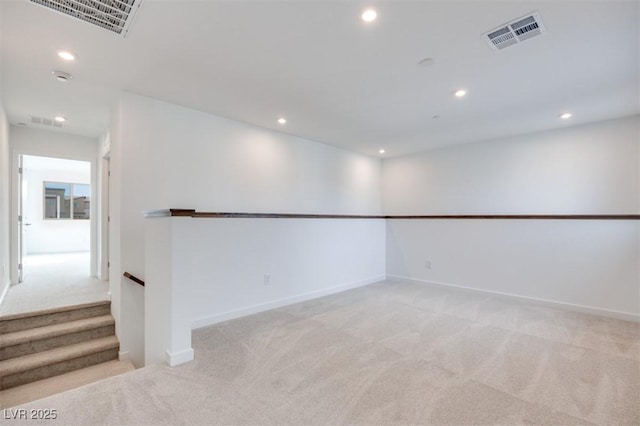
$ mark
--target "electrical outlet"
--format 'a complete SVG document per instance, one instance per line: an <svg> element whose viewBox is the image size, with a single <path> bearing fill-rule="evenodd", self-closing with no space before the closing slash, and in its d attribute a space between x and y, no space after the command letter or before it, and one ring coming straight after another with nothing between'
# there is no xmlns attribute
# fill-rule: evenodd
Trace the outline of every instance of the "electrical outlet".
<svg viewBox="0 0 640 426"><path fill-rule="evenodd" d="M432 270L432 264L431 260L427 260L429 259L425 260L425 268L430 270L431 268Z"/></svg>
<svg viewBox="0 0 640 426"><path fill-rule="evenodd" d="M271 275L267 273L265 274L264 275L264 285L266 286L270 286L271 284Z"/></svg>

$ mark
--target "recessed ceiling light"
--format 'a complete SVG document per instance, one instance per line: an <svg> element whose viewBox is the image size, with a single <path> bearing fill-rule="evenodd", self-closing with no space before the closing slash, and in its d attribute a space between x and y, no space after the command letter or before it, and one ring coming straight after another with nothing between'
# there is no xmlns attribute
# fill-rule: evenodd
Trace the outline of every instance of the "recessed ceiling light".
<svg viewBox="0 0 640 426"><path fill-rule="evenodd" d="M69 81L72 77L70 74L62 71L53 71L52 73L56 79L56 80L61 82L65 82Z"/></svg>
<svg viewBox="0 0 640 426"><path fill-rule="evenodd" d="M62 50L61 50L57 52L58 56L63 59L68 61L72 61L76 59L76 56L72 53L68 51Z"/></svg>
<svg viewBox="0 0 640 426"><path fill-rule="evenodd" d="M281 117L282 118L278 118L277 122L280 124L284 124L288 121L285 118Z"/></svg>
<svg viewBox="0 0 640 426"><path fill-rule="evenodd" d="M454 96L460 98L464 97L467 93L467 91L463 89L459 89L454 92Z"/></svg>
<svg viewBox="0 0 640 426"><path fill-rule="evenodd" d="M379 149L379 154L384 154L385 152L385 150L383 149Z"/></svg>
<svg viewBox="0 0 640 426"><path fill-rule="evenodd" d="M63 116L57 115L59 116L55 116L54 119L57 122L61 123L66 121L66 118Z"/></svg>
<svg viewBox="0 0 640 426"><path fill-rule="evenodd" d="M564 120L566 120L572 117L572 114L567 112L563 113L559 116L559 117Z"/></svg>
<svg viewBox="0 0 640 426"><path fill-rule="evenodd" d="M374 21L377 17L377 12L373 9L368 9L363 12L361 16L362 20L366 22L370 22Z"/></svg>

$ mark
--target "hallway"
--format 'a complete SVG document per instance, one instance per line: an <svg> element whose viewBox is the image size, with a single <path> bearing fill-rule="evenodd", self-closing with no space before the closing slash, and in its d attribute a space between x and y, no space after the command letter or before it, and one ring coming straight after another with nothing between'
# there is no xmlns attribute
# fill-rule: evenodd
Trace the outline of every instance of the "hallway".
<svg viewBox="0 0 640 426"><path fill-rule="evenodd" d="M80 252L82 253L43 254L24 256L24 282L10 287L0 309L0 316L12 315L32 311L37 311L71 305L94 302L108 299L108 282L99 280L90 276L89 266L90 252Z"/></svg>

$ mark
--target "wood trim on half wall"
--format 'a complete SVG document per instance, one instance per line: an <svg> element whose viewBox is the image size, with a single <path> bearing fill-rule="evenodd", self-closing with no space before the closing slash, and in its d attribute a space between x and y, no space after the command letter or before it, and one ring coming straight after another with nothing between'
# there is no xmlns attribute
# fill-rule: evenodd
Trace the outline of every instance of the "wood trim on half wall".
<svg viewBox="0 0 640 426"><path fill-rule="evenodd" d="M255 213L233 212L198 212L193 209L167 209L148 211L144 213L144 217L170 217L215 218L257 218L280 219L380 219L403 220L411 219L430 220L436 219L443 220L458 219L471 220L475 219L492 220L612 220L640 220L640 214L548 214L496 215L349 215L327 214L299 214L277 213Z"/></svg>

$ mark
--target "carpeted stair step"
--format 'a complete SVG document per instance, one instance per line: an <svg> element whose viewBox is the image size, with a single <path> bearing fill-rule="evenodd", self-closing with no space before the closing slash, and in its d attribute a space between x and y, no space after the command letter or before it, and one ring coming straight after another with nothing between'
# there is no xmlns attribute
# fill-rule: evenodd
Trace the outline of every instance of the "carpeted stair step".
<svg viewBox="0 0 640 426"><path fill-rule="evenodd" d="M135 368L130 361L120 361L114 360L84 368L60 375L4 390L0 392L0 409L4 409L29 402L95 382L134 370Z"/></svg>
<svg viewBox="0 0 640 426"><path fill-rule="evenodd" d="M115 335L115 320L110 314L83 319L28 329L0 335L0 361L44 351L93 339Z"/></svg>
<svg viewBox="0 0 640 426"><path fill-rule="evenodd" d="M0 390L7 389L33 382L108 361L118 359L119 340L113 335L53 349L6 360L0 362Z"/></svg>
<svg viewBox="0 0 640 426"><path fill-rule="evenodd" d="M40 327L71 321L110 314L110 301L96 302L32 312L11 315L0 317L0 334L4 334Z"/></svg>

